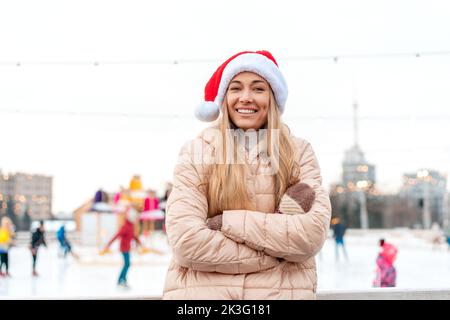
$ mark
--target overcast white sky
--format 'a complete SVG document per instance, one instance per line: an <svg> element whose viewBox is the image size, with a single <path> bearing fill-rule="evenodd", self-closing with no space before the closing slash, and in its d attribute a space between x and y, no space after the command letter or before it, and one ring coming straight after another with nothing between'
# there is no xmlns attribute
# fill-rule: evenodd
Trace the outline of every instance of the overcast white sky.
<svg viewBox="0 0 450 320"><path fill-rule="evenodd" d="M218 65L237 51L267 49L275 55L287 80L290 91L284 118L295 134L310 140L317 154L326 186L340 179L343 154L353 143L352 120L352 101L356 97L360 106L360 142L369 162L376 165L378 185L384 192L393 192L400 186L403 173L425 167L450 173L450 55L425 55L419 58L405 56L364 59L315 60L289 59L293 57L426 52L450 52L450 2L446 1L222 1L44 1L0 0L0 169L7 172L19 171L52 175L54 179L54 212L72 210L90 197L100 186L111 192L128 183L133 173L141 174L145 187L160 188L171 176L180 146L206 126L194 118L193 109L203 98L204 85ZM123 62L193 58L201 61L176 64Z"/></svg>

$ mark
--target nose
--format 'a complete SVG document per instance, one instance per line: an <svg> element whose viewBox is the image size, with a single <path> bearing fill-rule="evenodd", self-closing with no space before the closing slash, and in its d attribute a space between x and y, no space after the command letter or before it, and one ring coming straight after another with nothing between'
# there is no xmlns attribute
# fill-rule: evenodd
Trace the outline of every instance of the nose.
<svg viewBox="0 0 450 320"><path fill-rule="evenodd" d="M239 98L239 101L243 103L247 102L251 102L252 101L252 97L251 90L247 89L243 89Z"/></svg>

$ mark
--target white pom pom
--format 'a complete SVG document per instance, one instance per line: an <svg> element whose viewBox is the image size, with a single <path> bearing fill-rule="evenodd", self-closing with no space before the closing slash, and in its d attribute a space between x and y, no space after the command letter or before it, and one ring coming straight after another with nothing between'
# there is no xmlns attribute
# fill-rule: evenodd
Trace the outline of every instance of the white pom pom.
<svg viewBox="0 0 450 320"><path fill-rule="evenodd" d="M195 111L195 116L200 120L206 122L210 122L215 120L219 117L220 111L220 110L219 106L215 103L211 101L201 103L199 106L198 105Z"/></svg>

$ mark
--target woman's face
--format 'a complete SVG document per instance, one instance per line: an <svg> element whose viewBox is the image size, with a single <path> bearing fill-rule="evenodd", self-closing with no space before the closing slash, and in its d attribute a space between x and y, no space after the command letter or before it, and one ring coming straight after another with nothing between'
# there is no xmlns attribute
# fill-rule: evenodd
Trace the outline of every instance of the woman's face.
<svg viewBox="0 0 450 320"><path fill-rule="evenodd" d="M230 83L225 98L227 103L229 116L232 122L239 128L243 130L253 129L257 130L261 128L267 121L270 99L270 86L266 80L255 73L249 72L244 72L235 76Z"/></svg>

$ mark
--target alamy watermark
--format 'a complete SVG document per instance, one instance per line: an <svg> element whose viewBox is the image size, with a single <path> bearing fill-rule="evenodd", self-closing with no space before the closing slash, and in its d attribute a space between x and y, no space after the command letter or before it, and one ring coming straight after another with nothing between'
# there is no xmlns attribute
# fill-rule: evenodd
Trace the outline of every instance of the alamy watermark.
<svg viewBox="0 0 450 320"><path fill-rule="evenodd" d="M201 139L197 139L189 143L190 153L192 157L189 161L196 165L229 164L237 164L258 165L258 174L273 175L277 173L279 166L279 155L280 129L263 129L257 130L227 129L224 138L220 129L216 128L209 128L203 132L204 139L209 142L213 147L204 143ZM179 160L183 161L183 158Z"/></svg>

